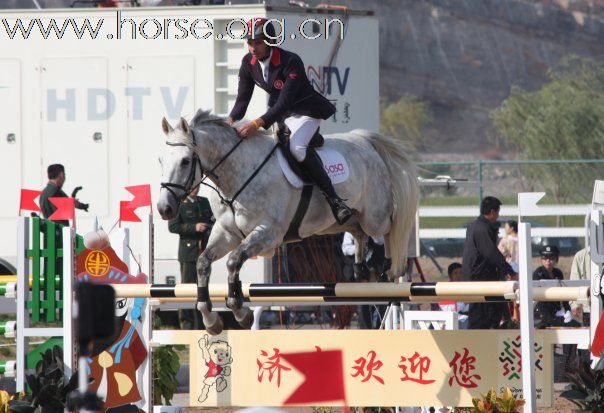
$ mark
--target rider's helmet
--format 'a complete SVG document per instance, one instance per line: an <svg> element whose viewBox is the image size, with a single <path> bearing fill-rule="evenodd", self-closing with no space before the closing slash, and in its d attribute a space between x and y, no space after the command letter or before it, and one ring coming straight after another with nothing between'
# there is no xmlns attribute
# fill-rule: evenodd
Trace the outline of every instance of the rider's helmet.
<svg viewBox="0 0 604 413"><path fill-rule="evenodd" d="M247 23L247 32L245 36L245 40L254 39L266 39L270 46L271 40L275 40L276 33L275 29L272 23L265 18L252 18Z"/></svg>

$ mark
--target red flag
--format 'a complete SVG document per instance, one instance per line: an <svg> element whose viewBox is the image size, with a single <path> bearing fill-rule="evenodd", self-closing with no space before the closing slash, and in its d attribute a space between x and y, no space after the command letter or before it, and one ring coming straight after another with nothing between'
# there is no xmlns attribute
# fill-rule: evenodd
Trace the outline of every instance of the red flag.
<svg viewBox="0 0 604 413"><path fill-rule="evenodd" d="M596 329L591 347L592 354L596 357L602 357L602 353L604 352L604 311L599 321Z"/></svg>
<svg viewBox="0 0 604 413"><path fill-rule="evenodd" d="M20 203L19 210L19 214L23 210L35 211L40 212L40 207L36 204L35 200L42 192L42 191L23 189L21 189Z"/></svg>
<svg viewBox="0 0 604 413"><path fill-rule="evenodd" d="M141 222L141 221L137 215L135 214L130 201L120 201L120 221L137 222Z"/></svg>
<svg viewBox="0 0 604 413"><path fill-rule="evenodd" d="M151 207L152 212L151 193L150 184L146 184L144 185L140 185L125 187L134 197L130 202L130 209L134 210L139 207L147 206Z"/></svg>
<svg viewBox="0 0 604 413"><path fill-rule="evenodd" d="M58 208L55 211L48 219L53 221L62 220L70 220L75 221L75 199L67 197L50 197L48 200Z"/></svg>
<svg viewBox="0 0 604 413"><path fill-rule="evenodd" d="M281 357L306 376L305 380L288 398L283 405L293 404L314 403L341 400L345 402L345 387L344 382L343 359L341 350L323 351L320 350L316 352L307 352L299 353L281 354Z"/></svg>

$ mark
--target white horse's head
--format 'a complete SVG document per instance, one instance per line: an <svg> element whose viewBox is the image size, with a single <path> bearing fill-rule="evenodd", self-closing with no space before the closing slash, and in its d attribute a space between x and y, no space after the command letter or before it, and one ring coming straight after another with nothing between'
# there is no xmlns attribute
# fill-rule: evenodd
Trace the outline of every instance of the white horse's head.
<svg viewBox="0 0 604 413"><path fill-rule="evenodd" d="M178 211L179 204L195 186L199 184L203 172L199 158L194 149L195 142L188 124L182 117L178 126L174 129L164 117L162 123L162 128L166 138L167 150L160 159L162 170L162 183L157 208L161 216L165 220L173 218Z"/></svg>

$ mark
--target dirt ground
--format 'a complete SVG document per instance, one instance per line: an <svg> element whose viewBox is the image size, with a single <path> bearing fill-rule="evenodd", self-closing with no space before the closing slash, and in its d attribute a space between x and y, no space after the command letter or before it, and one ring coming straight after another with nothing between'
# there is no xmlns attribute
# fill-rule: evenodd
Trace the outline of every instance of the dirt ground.
<svg viewBox="0 0 604 413"><path fill-rule="evenodd" d="M461 257L454 258L438 257L438 263L443 269L443 274L441 275L435 264L427 257L422 257L418 259L424 274L426 281L447 281L447 276L446 271L448 266L453 262L457 262L461 263ZM568 279L573 257L568 255L568 257L562 256L559 260L557 267L562 271L566 279ZM541 265L539 257L533 257L532 269L535 269ZM419 282L419 279L414 279L413 281ZM414 272L418 272L414 268Z"/></svg>

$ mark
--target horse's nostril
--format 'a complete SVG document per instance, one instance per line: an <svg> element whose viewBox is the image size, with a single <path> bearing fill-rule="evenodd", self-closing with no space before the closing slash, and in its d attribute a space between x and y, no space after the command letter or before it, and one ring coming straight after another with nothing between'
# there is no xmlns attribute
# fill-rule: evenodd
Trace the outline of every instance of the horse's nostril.
<svg viewBox="0 0 604 413"><path fill-rule="evenodd" d="M167 205L169 206L166 206L165 210L165 214L169 216L171 216L172 212L172 210L171 206Z"/></svg>

